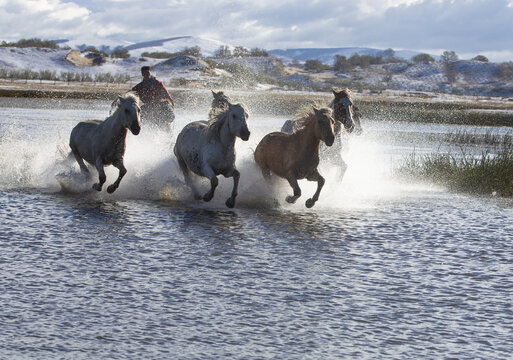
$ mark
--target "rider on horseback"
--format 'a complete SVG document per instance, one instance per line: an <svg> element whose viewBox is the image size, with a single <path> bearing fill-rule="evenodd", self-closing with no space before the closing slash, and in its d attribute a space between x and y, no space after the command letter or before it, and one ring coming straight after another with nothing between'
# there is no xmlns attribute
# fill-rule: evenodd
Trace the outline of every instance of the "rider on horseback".
<svg viewBox="0 0 513 360"><path fill-rule="evenodd" d="M153 76L151 74L149 66L143 66L141 69L141 73L143 77L143 80L131 89L137 94L143 103L141 107L141 118L150 118L150 121L158 123L165 122L172 122L174 119L174 102L168 91L162 82L158 80Z"/></svg>

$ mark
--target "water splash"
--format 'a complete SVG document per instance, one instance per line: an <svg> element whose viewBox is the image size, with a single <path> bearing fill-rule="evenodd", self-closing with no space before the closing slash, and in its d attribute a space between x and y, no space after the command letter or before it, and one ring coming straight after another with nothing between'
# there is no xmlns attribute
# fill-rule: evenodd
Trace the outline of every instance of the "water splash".
<svg viewBox="0 0 513 360"><path fill-rule="evenodd" d="M89 181L81 174L74 158L69 162L63 161L69 149L67 145L69 133L76 122L70 121L46 128L46 131L35 131L24 126L3 125L0 129L0 185L1 189L36 188L48 191L62 191L97 197L101 199L140 199L194 202L190 189L185 186L182 175L173 153L173 148L177 133L188 122L201 119L203 115L178 114L173 131L168 132L144 126L139 136L127 135L127 147L125 157L125 165L128 171L115 194L108 194L104 191L98 193L90 188L97 179L96 171L92 171L92 177ZM326 179L326 184L315 208L329 208L369 206L379 200L402 196L406 187L391 176L392 159L383 146L365 135L349 138L343 150L343 157L348 165L348 169L343 179L340 178L340 171L336 168L329 167L321 160L320 171ZM275 119L252 117L249 122L252 134L248 142L236 141L237 166L241 174L237 202L238 206L249 207L283 207L303 210L305 201L315 192L316 184L302 179L300 185L303 194L294 205L287 204L283 199L293 191L285 180L280 179L271 184L265 182L253 158L253 152L261 138L269 132L279 130L284 119ZM204 206L223 207L232 190L233 180L219 176L220 183L214 198L210 204L200 203ZM118 175L118 170L110 166L105 168L108 184L114 182ZM197 178L201 191L206 193L210 183L205 179Z"/></svg>

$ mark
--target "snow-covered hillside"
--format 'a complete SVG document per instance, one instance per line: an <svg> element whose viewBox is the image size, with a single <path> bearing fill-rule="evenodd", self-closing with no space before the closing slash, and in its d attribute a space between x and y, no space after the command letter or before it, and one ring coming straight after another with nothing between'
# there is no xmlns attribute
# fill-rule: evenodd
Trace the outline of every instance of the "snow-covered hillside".
<svg viewBox="0 0 513 360"><path fill-rule="evenodd" d="M133 44L123 47L128 50L131 56L136 57L140 56L144 52L161 52L176 53L182 51L187 48L200 47L202 56L210 57L222 46L228 46L231 50L234 47L220 41L190 36L179 36L170 38Z"/></svg>
<svg viewBox="0 0 513 360"><path fill-rule="evenodd" d="M306 88L318 89L333 86L354 86L363 88L454 92L470 94L513 96L513 79L508 75L500 77L499 64L467 60L463 60L453 63L452 74L448 74L447 70L442 63L436 62L428 64L396 63L373 65L366 68L357 68L344 74L327 71L322 74L307 71L294 67L286 67L272 58L277 57L287 62L315 59L328 63L332 62L335 55L351 56L356 52L361 55L376 55L382 50L367 48L334 48L330 49L296 49L267 51L273 56L269 58L235 58L223 60L224 66L235 65L245 67L249 74L264 75L269 79L275 78L275 83L289 84L293 88L299 88L291 83L301 84ZM221 42L189 36L182 36L129 45L125 47L131 55L128 59L115 59L107 57L102 65L88 66L77 66L66 59L70 49L51 49L0 47L0 68L5 76L10 70L39 72L44 71L54 72L58 76L63 73L86 73L93 76L97 74L128 75L133 83L141 80L140 69L144 64L150 66L157 77L166 83L189 84L193 83L197 86L214 86L226 84L225 79L232 76L226 67L219 69L211 69L206 62L194 58L158 59L140 57L143 52L163 52L174 53L196 46L200 47L202 56L212 56L222 45L232 49L230 45ZM411 58L416 52L396 51L394 57ZM253 79L251 86L258 86ZM511 66L507 71L513 72ZM86 55L78 53L78 57ZM245 85L240 80L238 84Z"/></svg>

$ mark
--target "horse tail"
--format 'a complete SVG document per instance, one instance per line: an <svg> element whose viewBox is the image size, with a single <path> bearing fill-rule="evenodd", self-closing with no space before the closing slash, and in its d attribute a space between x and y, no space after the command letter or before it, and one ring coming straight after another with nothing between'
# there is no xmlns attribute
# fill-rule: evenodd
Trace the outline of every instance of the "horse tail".
<svg viewBox="0 0 513 360"><path fill-rule="evenodd" d="M69 147L61 139L61 143L56 146L56 162L60 164L66 164L70 162L73 158L74 157L73 153Z"/></svg>

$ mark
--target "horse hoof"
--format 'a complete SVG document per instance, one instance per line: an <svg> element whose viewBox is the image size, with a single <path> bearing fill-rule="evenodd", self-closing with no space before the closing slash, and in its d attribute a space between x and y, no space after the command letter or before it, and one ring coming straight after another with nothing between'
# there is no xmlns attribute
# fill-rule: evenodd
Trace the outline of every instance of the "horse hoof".
<svg viewBox="0 0 513 360"><path fill-rule="evenodd" d="M286 199L287 202L293 204L296 202L297 198L293 196L287 196Z"/></svg>
<svg viewBox="0 0 513 360"><path fill-rule="evenodd" d="M209 202L213 197L213 195L209 195L207 194L203 196L203 199L205 202Z"/></svg>
<svg viewBox="0 0 513 360"><path fill-rule="evenodd" d="M313 207L315 203L316 202L311 199L308 199L305 203L306 207L309 208Z"/></svg>
<svg viewBox="0 0 513 360"><path fill-rule="evenodd" d="M228 208L233 208L235 204L235 200L231 198L229 198L225 203Z"/></svg>
<svg viewBox="0 0 513 360"><path fill-rule="evenodd" d="M101 186L98 184L93 184L92 188L97 191L101 191Z"/></svg>
<svg viewBox="0 0 513 360"><path fill-rule="evenodd" d="M112 185L108 187L107 190L108 193L112 193L118 188Z"/></svg>
<svg viewBox="0 0 513 360"><path fill-rule="evenodd" d="M193 194L194 199L197 200L201 200L204 198L199 194Z"/></svg>

